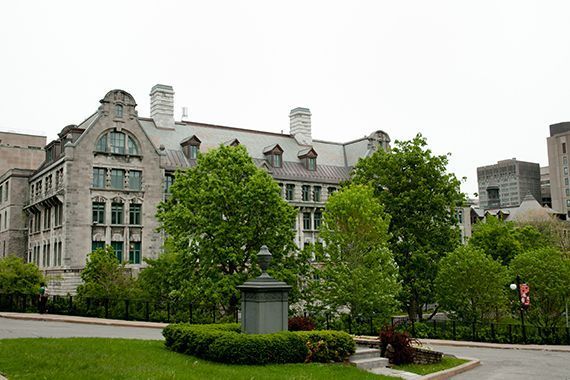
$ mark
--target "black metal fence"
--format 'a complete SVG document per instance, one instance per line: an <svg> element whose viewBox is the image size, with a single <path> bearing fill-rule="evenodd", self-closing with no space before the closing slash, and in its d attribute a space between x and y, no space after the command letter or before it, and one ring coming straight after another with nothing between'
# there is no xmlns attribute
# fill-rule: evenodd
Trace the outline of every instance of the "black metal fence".
<svg viewBox="0 0 570 380"><path fill-rule="evenodd" d="M393 318L392 324L396 324L400 330L409 332L412 337L419 338L442 339L448 340L471 341L495 343L528 344L542 344L565 345L570 344L570 328L566 327L560 327L542 328L537 326L526 324L524 327L520 324L494 323L465 323L449 320L434 320L426 322L420 322L412 323L406 320L395 321Z"/></svg>
<svg viewBox="0 0 570 380"><path fill-rule="evenodd" d="M238 312L237 308L231 315L220 305L216 305L193 302L166 300L129 299L91 298L81 298L73 296L60 296L54 295L48 297L47 308L47 313L54 314L93 317L126 320L162 322L166 323L177 322L201 323L238 322ZM17 312L38 312L39 297L34 294L0 294L0 311Z"/></svg>

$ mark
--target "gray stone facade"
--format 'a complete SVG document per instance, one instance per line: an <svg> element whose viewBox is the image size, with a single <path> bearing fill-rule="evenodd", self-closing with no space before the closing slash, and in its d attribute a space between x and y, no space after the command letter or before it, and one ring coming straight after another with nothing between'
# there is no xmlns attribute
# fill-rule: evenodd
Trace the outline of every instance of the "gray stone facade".
<svg viewBox="0 0 570 380"><path fill-rule="evenodd" d="M569 166L568 162L570 154L570 122L563 122L556 124L550 125L550 135L547 139L547 144L549 167L549 180L552 208L553 210L570 215L570 181Z"/></svg>
<svg viewBox="0 0 570 380"><path fill-rule="evenodd" d="M198 154L223 144L239 144L244 145L257 165L270 173L281 186L283 197L298 209L296 242L300 246L318 240L317 232L327 197L338 188L340 182L349 178L351 169L360 158L371 154L378 149L388 149L390 140L386 133L377 131L364 138L345 143L337 143L313 139L311 135L310 110L301 107L290 112L292 134L274 133L185 121L174 122L174 92L171 86L155 85L151 92L151 118L138 117L134 97L122 90L112 90L102 99L99 109L80 124L64 127L58 139L45 146L45 161L29 180L29 195L24 209L29 219L27 258L52 277L51 289L58 294L73 293L80 282L79 273L85 265L88 254L97 246L112 245L120 258L136 273L144 266L143 257L156 258L162 250L162 239L155 216L158 204L167 196L176 170L192 167Z"/></svg>

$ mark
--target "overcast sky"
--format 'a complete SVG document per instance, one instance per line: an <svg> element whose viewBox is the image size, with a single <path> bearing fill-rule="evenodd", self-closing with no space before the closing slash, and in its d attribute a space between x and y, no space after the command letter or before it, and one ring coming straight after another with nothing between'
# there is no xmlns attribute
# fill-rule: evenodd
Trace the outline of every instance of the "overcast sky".
<svg viewBox="0 0 570 380"><path fill-rule="evenodd" d="M0 4L0 130L45 134L51 141L66 124L78 124L97 109L100 100L110 89L121 88L135 96L140 116L149 116L149 91L156 82L175 87L175 119L180 119L182 106L189 107L189 120L277 132L289 130L288 110L301 105L312 110L313 138L343 142L365 136L376 130L385 130L393 140L411 139L418 131L428 138L428 144L437 154L451 153L449 170L468 179L461 188L467 193L477 192L476 167L512 157L547 165L546 140L549 124L570 120L570 2L566 1L327 1L112 1L11 1Z"/></svg>

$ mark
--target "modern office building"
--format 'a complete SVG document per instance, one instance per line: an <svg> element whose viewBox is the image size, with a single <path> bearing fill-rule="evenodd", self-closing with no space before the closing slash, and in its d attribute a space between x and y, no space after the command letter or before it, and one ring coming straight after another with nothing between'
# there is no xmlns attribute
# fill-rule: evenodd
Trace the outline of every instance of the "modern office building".
<svg viewBox="0 0 570 380"><path fill-rule="evenodd" d="M174 120L174 92L171 86L157 85L151 89L150 118L138 117L135 98L123 90L109 91L102 100L96 112L77 125L65 126L57 138L45 147L45 160L29 179L29 195L24 209L28 216L27 258L55 279L52 288L58 294L73 293L80 282L79 272L85 267L87 255L98 246L111 245L118 257L135 272L144 266L143 257L156 257L161 251L163 241L155 215L159 202L165 199L174 180L174 171L195 166L198 154L223 144L244 146L258 166L268 171L282 188L282 196L298 210L296 226L296 242L299 247L318 239L317 232L326 200L350 174L351 169L361 157L370 155L379 149L389 149L390 137L382 131L375 131L366 137L343 143L313 139L311 128L311 111L306 108L295 108L289 113L290 133L275 133L194 122Z"/></svg>
<svg viewBox="0 0 570 380"><path fill-rule="evenodd" d="M495 164L477 168L477 173L480 207L483 209L493 209L509 207L518 207L522 202L526 195L531 195L536 199L541 200L541 181L540 168L539 164L513 159L499 161Z"/></svg>

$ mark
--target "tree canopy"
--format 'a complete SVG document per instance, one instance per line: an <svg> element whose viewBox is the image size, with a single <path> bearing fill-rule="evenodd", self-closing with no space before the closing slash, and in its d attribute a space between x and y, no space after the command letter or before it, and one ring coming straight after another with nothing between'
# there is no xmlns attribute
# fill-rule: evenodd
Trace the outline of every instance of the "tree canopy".
<svg viewBox="0 0 570 380"><path fill-rule="evenodd" d="M26 263L20 258L13 256L8 256L0 260L0 293L8 294L12 293L33 294L37 293L41 282L44 280L43 276L36 265L32 263Z"/></svg>
<svg viewBox="0 0 570 380"><path fill-rule="evenodd" d="M455 208L464 202L464 198L459 189L460 183L454 175L446 172L448 157L435 155L427 147L426 139L419 134L411 141L397 141L391 151L378 150L371 156L359 161L354 171L352 182L371 185L377 198L385 206L385 212L391 216L389 231L391 235L390 246L398 265L403 287L402 299L407 307L410 317L414 319L421 314L421 306L426 302L434 301L433 284L437 271L438 262L445 253L452 251L460 242L459 230L456 226Z"/></svg>
<svg viewBox="0 0 570 380"><path fill-rule="evenodd" d="M396 264L388 247L388 238L389 216L385 214L383 206L374 198L372 188L362 185L351 185L332 195L327 203L320 232L324 243L324 254L319 259L322 269L317 284L319 301L333 311L347 309L353 317L363 316L368 317L377 316L388 317L397 304L395 297L400 289Z"/></svg>
<svg viewBox="0 0 570 380"><path fill-rule="evenodd" d="M300 256L290 254L295 250L293 229L296 212L281 196L279 187L267 172L257 167L243 146L221 146L198 156L196 166L184 171L177 171L169 199L159 206L158 217L167 236L165 249L181 257L168 259L182 266L173 272L177 277L170 285L176 287L170 291L186 299L218 304L234 309L240 296L235 287L260 272L256 263L256 255L262 245L267 245L273 256L270 272L277 278L295 286L303 270L307 265ZM158 262L149 260L152 270L157 268Z"/></svg>

